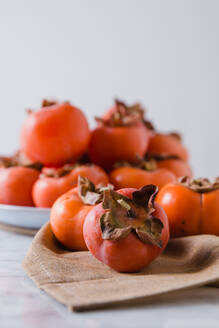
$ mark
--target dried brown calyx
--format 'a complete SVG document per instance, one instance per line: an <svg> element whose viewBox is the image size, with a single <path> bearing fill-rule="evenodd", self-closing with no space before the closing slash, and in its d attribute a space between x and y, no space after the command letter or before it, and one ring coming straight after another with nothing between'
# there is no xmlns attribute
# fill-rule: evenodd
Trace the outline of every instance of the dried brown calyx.
<svg viewBox="0 0 219 328"><path fill-rule="evenodd" d="M95 205L99 203L103 200L103 194L105 190L112 190L114 186L110 185L106 186L108 187L96 187L88 178L81 176L79 176L78 179L78 192L80 197L84 203L84 204L91 205Z"/></svg>
<svg viewBox="0 0 219 328"><path fill-rule="evenodd" d="M144 110L141 106L141 105L137 103L131 106L126 105L125 103L116 99L115 104L116 110L112 113L110 117L106 119L102 118L95 118L96 120L106 126L114 127L119 126L127 126L135 124L140 121L143 121L144 117Z"/></svg>
<svg viewBox="0 0 219 328"><path fill-rule="evenodd" d="M59 104L70 104L70 102L68 101L64 101L60 103L59 101L53 100L43 99L41 103L41 107L43 108L44 107L48 107Z"/></svg>
<svg viewBox="0 0 219 328"><path fill-rule="evenodd" d="M54 100L51 100L43 99L41 103L41 107L43 108L52 106L58 104L58 102ZM29 108L27 109L26 110L27 114L31 114L34 113L34 110L30 108Z"/></svg>
<svg viewBox="0 0 219 328"><path fill-rule="evenodd" d="M33 162L29 161L26 157L19 152L17 152L14 156L10 157L3 157L5 156L0 157L0 167L7 168L19 166L30 168L40 171L42 171L41 170L43 166L41 163L37 162Z"/></svg>
<svg viewBox="0 0 219 328"><path fill-rule="evenodd" d="M75 164L65 164L65 165L59 168L47 168L43 170L43 172L40 177L42 178L46 177L55 178L60 178L70 173L76 166Z"/></svg>
<svg viewBox="0 0 219 328"><path fill-rule="evenodd" d="M147 171L153 171L157 169L157 167L156 160L152 158L143 158L138 155L136 157L136 161L132 163L128 162L129 161L124 161L118 162L114 164L114 168L127 167L127 166L130 167L138 168Z"/></svg>
<svg viewBox="0 0 219 328"><path fill-rule="evenodd" d="M43 99L41 105L41 107L48 107L58 104L58 102L54 100L51 100Z"/></svg>
<svg viewBox="0 0 219 328"><path fill-rule="evenodd" d="M41 103L41 108L49 107L59 104L59 102L55 100L53 100L43 99ZM27 114L31 114L35 111L34 110L29 108L27 109L26 110ZM69 104L69 102L67 101L65 101L62 103Z"/></svg>
<svg viewBox="0 0 219 328"><path fill-rule="evenodd" d="M148 120L147 121L144 117L143 122L144 124L148 130L155 131L155 128L152 122Z"/></svg>
<svg viewBox="0 0 219 328"><path fill-rule="evenodd" d="M146 161L150 161L153 160L157 162L159 162L167 160L176 160L174 159L179 160L180 158L180 157L176 155L173 155L165 153L150 153L146 154L144 158L145 158Z"/></svg>
<svg viewBox="0 0 219 328"><path fill-rule="evenodd" d="M155 245L162 248L161 233L162 235L163 224L161 220L153 215L155 210L154 205L154 199L159 189L154 185L147 185L132 194L133 198L131 199L112 190L105 190L103 193L103 208L107 211L101 216L100 222L102 234L102 238L108 240L120 240L128 236L132 232L136 233L137 236L143 243Z"/></svg>
<svg viewBox="0 0 219 328"><path fill-rule="evenodd" d="M91 163L83 163L79 161L73 164L68 163L62 166L63 167L55 168L44 168L44 169L40 177L42 178L45 177L56 178L60 178L69 174L73 170L82 165L84 165L88 167L92 167L93 164Z"/></svg>
<svg viewBox="0 0 219 328"><path fill-rule="evenodd" d="M171 132L169 133L168 134L168 135L173 137L179 141L181 142L182 141L182 137L181 134L180 134L177 132Z"/></svg>
<svg viewBox="0 0 219 328"><path fill-rule="evenodd" d="M39 162L36 162L28 164L24 165L21 165L28 168L36 169L35 170L41 171L43 167L43 164Z"/></svg>
<svg viewBox="0 0 219 328"><path fill-rule="evenodd" d="M179 179L180 184L196 192L201 193L205 193L213 191L219 189L219 177L215 178L215 179L212 183L209 179L205 178L193 179L186 176Z"/></svg>
<svg viewBox="0 0 219 328"><path fill-rule="evenodd" d="M18 150L12 158L13 160L16 164L16 166L18 165L26 167L35 169L39 171L41 171L43 167L43 164L39 162L32 162L22 151Z"/></svg>
<svg viewBox="0 0 219 328"><path fill-rule="evenodd" d="M14 159L13 157L9 157L1 156L0 159L0 167L6 168L15 167L13 166L18 166L18 164Z"/></svg>

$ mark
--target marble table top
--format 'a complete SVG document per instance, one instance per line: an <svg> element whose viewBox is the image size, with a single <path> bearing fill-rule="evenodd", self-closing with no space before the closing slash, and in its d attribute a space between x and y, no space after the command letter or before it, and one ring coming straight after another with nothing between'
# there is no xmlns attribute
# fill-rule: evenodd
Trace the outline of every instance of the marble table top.
<svg viewBox="0 0 219 328"><path fill-rule="evenodd" d="M27 236L18 235L0 230L0 328L41 328L54 327L71 328L98 328L102 327L106 328L123 327L128 328L132 327L167 328L219 328L219 289L208 287L199 288L175 293L160 297L160 299L146 304L136 306L126 307L78 313L73 313L42 291L38 289L30 279L26 275L21 267L22 260L31 242L32 238Z"/></svg>

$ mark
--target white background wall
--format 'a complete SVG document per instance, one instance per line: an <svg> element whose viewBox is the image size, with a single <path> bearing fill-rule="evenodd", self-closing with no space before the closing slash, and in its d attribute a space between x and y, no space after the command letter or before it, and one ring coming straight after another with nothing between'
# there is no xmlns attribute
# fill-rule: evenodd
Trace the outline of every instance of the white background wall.
<svg viewBox="0 0 219 328"><path fill-rule="evenodd" d="M191 153L191 162L198 176L215 176L219 174L218 164L219 116L219 0L213 0L52 0L0 0L0 149L0 153L10 153L19 146L19 128L25 116L24 108L37 108L42 98L53 97L63 100L70 100L85 111L91 123L93 114L99 115L111 105L112 98L116 96L129 102L140 101L148 108L148 114L160 130L181 130Z"/></svg>

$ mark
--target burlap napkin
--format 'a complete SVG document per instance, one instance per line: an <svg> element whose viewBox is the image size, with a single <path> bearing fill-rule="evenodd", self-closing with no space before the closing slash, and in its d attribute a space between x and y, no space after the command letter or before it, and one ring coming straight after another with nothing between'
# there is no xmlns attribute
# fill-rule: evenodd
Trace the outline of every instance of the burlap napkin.
<svg viewBox="0 0 219 328"><path fill-rule="evenodd" d="M196 286L200 286L219 281L219 237L208 235L203 235L176 239L170 241L166 250L162 255L140 273L132 274L123 274L115 272L97 260L88 252L71 252L64 249L56 240L48 223L36 235L28 252L23 263L23 267L26 272L38 286L59 301L66 305L73 310L78 311L110 306L117 304L125 304L136 303L169 292Z"/></svg>

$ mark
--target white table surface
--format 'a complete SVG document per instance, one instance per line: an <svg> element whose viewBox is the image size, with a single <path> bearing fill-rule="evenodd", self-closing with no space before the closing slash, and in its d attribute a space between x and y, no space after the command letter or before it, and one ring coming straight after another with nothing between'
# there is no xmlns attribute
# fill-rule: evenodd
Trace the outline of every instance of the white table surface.
<svg viewBox="0 0 219 328"><path fill-rule="evenodd" d="M219 328L219 289L213 288L200 288L176 293L171 295L160 297L159 301L144 305L78 313L72 313L61 304L57 302L45 293L37 288L34 284L26 275L21 267L22 260L31 242L31 237L13 234L8 232L0 231L0 328L40 328L55 327L67 328L71 327L78 328L98 328L102 327L106 328L123 327L127 328L132 327L136 328L140 327L161 328Z"/></svg>

